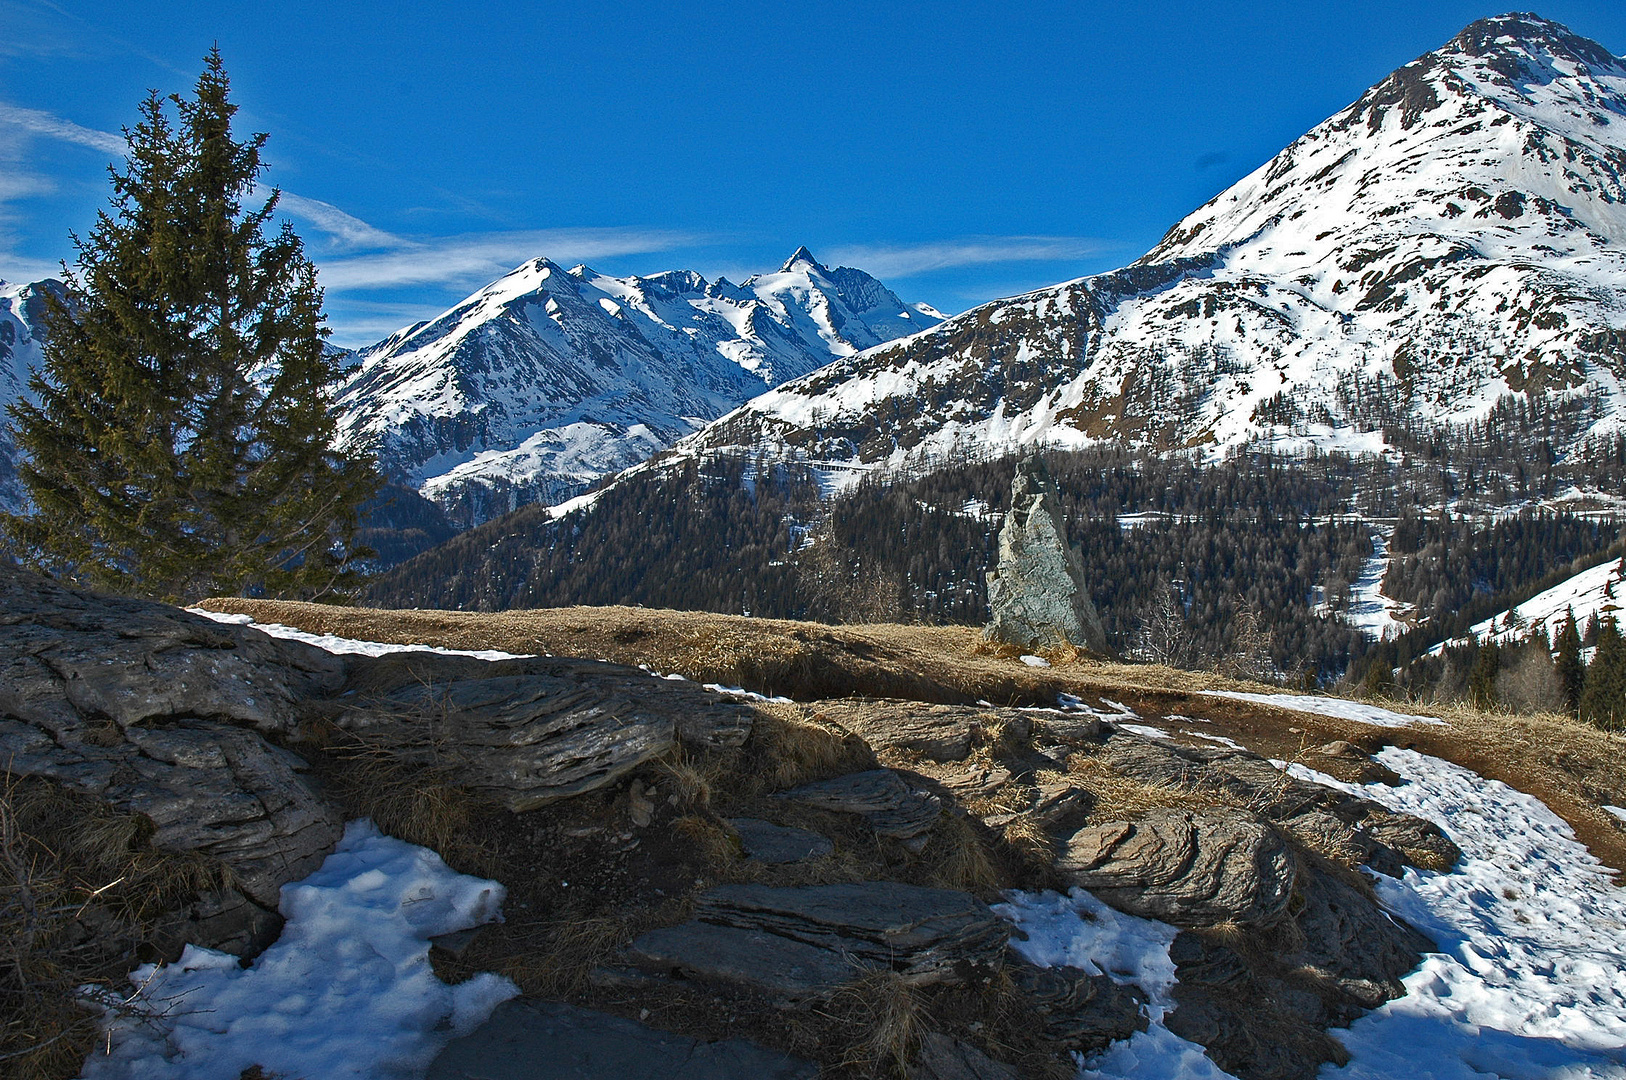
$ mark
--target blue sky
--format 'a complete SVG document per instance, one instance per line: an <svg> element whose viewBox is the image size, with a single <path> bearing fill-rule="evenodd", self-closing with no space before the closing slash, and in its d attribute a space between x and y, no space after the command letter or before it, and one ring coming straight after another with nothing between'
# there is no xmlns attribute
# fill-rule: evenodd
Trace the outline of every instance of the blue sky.
<svg viewBox="0 0 1626 1080"><path fill-rule="evenodd" d="M739 278L775 267L801 243L826 262L870 269L906 298L950 310L1133 261L1178 220L1395 68L1496 9L1470 3L938 3L585 3L253 2L163 3L0 0L0 276L15 281L49 274L107 199L106 164L147 89L188 92L209 44L218 42L233 78L241 130L270 132L268 180L290 193L285 205L320 266L336 341L361 344L442 309L513 265L539 254L617 274L687 268ZM1537 9L1619 53L1626 52L1626 3L1572 0Z"/></svg>

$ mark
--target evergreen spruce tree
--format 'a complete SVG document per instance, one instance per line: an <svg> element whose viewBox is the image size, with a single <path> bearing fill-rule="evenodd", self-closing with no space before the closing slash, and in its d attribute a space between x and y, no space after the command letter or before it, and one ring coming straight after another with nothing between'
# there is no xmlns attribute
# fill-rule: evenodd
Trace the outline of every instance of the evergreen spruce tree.
<svg viewBox="0 0 1626 1080"><path fill-rule="evenodd" d="M86 239L75 236L77 267L67 272L67 298L50 311L43 367L30 382L40 404L11 407L17 443L28 457L20 469L34 512L5 520L7 531L41 568L117 590L179 601L215 594L320 596L350 584L357 508L377 487L370 455L337 448L329 395L338 370L324 348L323 292L290 224L269 231L278 193L251 209L266 135L234 138L228 77L217 50L210 52L192 98L149 96L128 139L126 167L110 169L113 195Z"/></svg>
<svg viewBox="0 0 1626 1080"><path fill-rule="evenodd" d="M1556 646L1556 666L1560 690L1566 711L1573 716L1578 715L1586 670L1582 660L1580 637L1572 610L1567 612L1566 619L1559 629Z"/></svg>
<svg viewBox="0 0 1626 1080"><path fill-rule="evenodd" d="M1626 643L1614 618L1609 616L1601 622L1595 654L1587 668L1579 709L1581 719L1605 730L1619 731L1626 726Z"/></svg>
<svg viewBox="0 0 1626 1080"><path fill-rule="evenodd" d="M1495 682L1501 667L1501 647L1494 641L1488 641L1480 646L1468 678L1468 695L1471 703L1480 708L1491 708L1497 701Z"/></svg>

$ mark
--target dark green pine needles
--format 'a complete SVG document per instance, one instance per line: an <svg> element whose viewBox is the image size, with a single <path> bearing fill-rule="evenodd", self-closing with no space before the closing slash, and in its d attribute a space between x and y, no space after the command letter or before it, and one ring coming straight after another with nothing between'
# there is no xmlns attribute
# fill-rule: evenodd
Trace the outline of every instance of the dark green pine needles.
<svg viewBox="0 0 1626 1080"><path fill-rule="evenodd" d="M265 134L234 139L228 78L217 50L210 52L192 100L153 94L142 104L140 124L127 132L127 162L110 170L113 194L86 240L74 236L78 264L67 273L66 301L52 303L42 369L30 382L39 404L20 403L10 409L18 444L28 457L19 470L32 499L31 513L4 521L23 557L54 573L122 591L182 602L216 594L318 597L350 586L358 505L378 486L370 453L338 448L330 398L338 368L326 350L321 288L299 238L288 224L268 230L279 195L274 190L256 210L242 205L254 197Z"/></svg>

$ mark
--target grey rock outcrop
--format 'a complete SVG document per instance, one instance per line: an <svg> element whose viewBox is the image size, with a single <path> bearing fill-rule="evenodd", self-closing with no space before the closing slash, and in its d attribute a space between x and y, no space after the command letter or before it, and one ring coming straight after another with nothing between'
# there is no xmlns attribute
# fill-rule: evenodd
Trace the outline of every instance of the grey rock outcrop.
<svg viewBox="0 0 1626 1080"><path fill-rule="evenodd" d="M324 720L400 761L441 766L458 782L518 811L607 785L637 766L683 745L696 749L739 746L750 732L751 711L693 684L656 679L641 670L585 661L543 658L497 662L427 653L343 657L234 624L222 624L171 606L75 589L13 567L0 566L0 761L15 775L45 778L152 821L155 848L214 856L232 870L243 894L274 913L281 885L314 872L342 835L341 818L303 774L305 763L277 742L295 742L311 721ZM263 923L230 895L201 898L172 922L180 934L188 923L233 941L263 937Z"/></svg>
<svg viewBox="0 0 1626 1080"><path fill-rule="evenodd" d="M994 1061L973 1046L939 1032L928 1032L922 1036L917 1056L908 1073L909 1080L1019 1080L1019 1074L1008 1065Z"/></svg>
<svg viewBox="0 0 1626 1080"><path fill-rule="evenodd" d="M1368 799L1290 776L1258 755L1246 750L1181 746L1122 732L1111 735L1099 755L1118 773L1152 786L1205 790L1234 805L1246 806L1321 850L1345 850L1358 862L1391 876L1398 876L1407 862L1449 866L1461 856L1455 845L1433 824L1414 816L1395 813Z"/></svg>
<svg viewBox="0 0 1626 1080"><path fill-rule="evenodd" d="M694 921L642 934L627 950L627 960L645 970L706 981L743 985L793 1001L825 996L871 969L891 970L920 985L959 979L964 971L1000 964L1011 928L968 893L889 882L790 887L727 884L708 891L697 900Z"/></svg>
<svg viewBox="0 0 1626 1080"><path fill-rule="evenodd" d="M333 718L336 725L392 750L399 758L446 768L458 783L518 813L606 786L642 764L684 745L698 749L739 746L750 732L751 712L695 684L654 678L637 668L565 658L536 658L493 661L426 653L398 653L355 664L348 686L355 700Z"/></svg>
<svg viewBox="0 0 1626 1080"><path fill-rule="evenodd" d="M1089 889L1111 905L1135 915L1163 920L1179 926L1201 926L1232 922L1245 926L1269 926L1280 918L1292 895L1297 876L1291 852L1275 830L1241 812L1219 808L1207 813L1171 810L1152 810L1131 821L1114 821L1082 828L1069 839L1055 866L1070 884Z"/></svg>
<svg viewBox="0 0 1626 1080"><path fill-rule="evenodd" d="M890 768L855 773L803 785L780 794L780 798L831 811L858 814L864 818L878 834L908 842L921 839L934 825L941 813L941 800L936 796L907 783L902 775Z"/></svg>
<svg viewBox="0 0 1626 1080"><path fill-rule="evenodd" d="M487 1021L470 1034L451 1041L430 1065L426 1080L627 1080L638 1077L661 1077L673 1080L813 1080L819 1071L815 1065L740 1039L709 1042L656 1030L631 1020L566 1004L520 998L500 1004Z"/></svg>
<svg viewBox="0 0 1626 1080"><path fill-rule="evenodd" d="M1000 533L997 568L987 574L988 600L992 619L983 630L983 639L1024 648L1040 648L1064 642L1104 655L1108 650L1103 626L1088 592L1078 556L1066 539L1064 523L1050 479L1039 458L1028 458L1018 465L1012 488L1010 508Z"/></svg>
<svg viewBox="0 0 1626 1080"><path fill-rule="evenodd" d="M168 606L81 592L12 568L0 568L0 759L16 775L49 778L74 791L96 796L121 812L145 815L153 824L152 844L163 851L200 851L230 866L243 893L274 911L282 884L314 871L342 834L342 823L300 774L304 762L255 733L292 731L301 718L301 700L338 690L344 670L337 658L304 645L280 642L243 627L220 625ZM207 926L240 903L224 894L196 919ZM235 918L229 937L257 933Z"/></svg>

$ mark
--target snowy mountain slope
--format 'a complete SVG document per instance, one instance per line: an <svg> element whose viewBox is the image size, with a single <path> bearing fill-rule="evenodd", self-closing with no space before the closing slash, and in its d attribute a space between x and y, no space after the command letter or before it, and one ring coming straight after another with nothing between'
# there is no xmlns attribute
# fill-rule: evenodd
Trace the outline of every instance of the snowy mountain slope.
<svg viewBox="0 0 1626 1080"><path fill-rule="evenodd" d="M1561 628L1572 613L1578 629L1583 630L1593 617L1626 623L1626 571L1620 559L1611 559L1579 573L1514 607L1471 626L1463 636L1430 649L1429 655L1438 655L1449 645L1467 644L1470 638L1481 643L1515 644L1544 632L1550 644L1556 641Z"/></svg>
<svg viewBox="0 0 1626 1080"><path fill-rule="evenodd" d="M581 266L566 270L543 258L528 262L431 322L407 328L356 357L339 399L347 438L377 438L385 470L440 503L466 526L528 502L563 500L604 474L625 468L775 384L941 321L930 309L907 306L878 281L859 270L825 268L802 247L776 273L754 276L739 285L686 270L616 279Z"/></svg>
<svg viewBox="0 0 1626 1080"><path fill-rule="evenodd" d="M1170 230L1160 245L1130 267L982 306L903 342L886 345L777 388L697 436L694 447L777 446L831 461L887 462L967 444L999 449L1039 442L1070 446L1111 438L1154 447L1226 447L1261 439L1289 449L1383 445L1375 432L1386 415L1442 424L1480 417L1502 394L1542 392L1590 397L1592 430L1618 429L1626 397L1626 64L1596 44L1535 16L1511 15L1476 22L1442 48L1408 64Z"/></svg>
<svg viewBox="0 0 1626 1080"><path fill-rule="evenodd" d="M41 346L44 339L43 323L48 293L62 294L62 284L52 278L40 282L17 284L0 281L0 511L16 511L23 508L25 495L15 471L18 452L9 435L9 419L3 407L12 402L32 398L27 386L31 370L42 363Z"/></svg>

